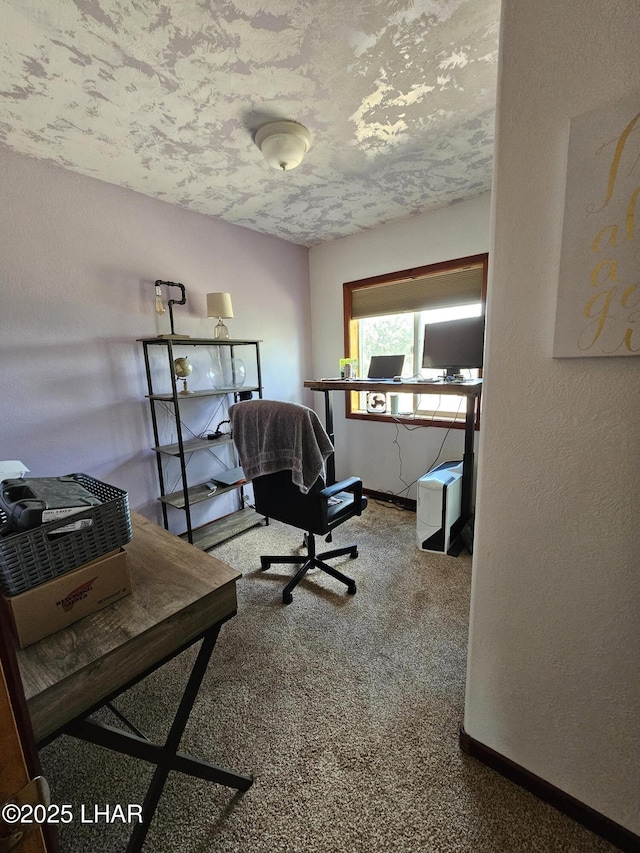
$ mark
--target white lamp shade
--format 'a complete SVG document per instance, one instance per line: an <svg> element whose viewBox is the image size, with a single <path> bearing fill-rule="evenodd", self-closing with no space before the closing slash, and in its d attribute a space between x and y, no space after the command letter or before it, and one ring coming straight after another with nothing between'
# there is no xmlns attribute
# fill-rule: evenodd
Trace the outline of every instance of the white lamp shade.
<svg viewBox="0 0 640 853"><path fill-rule="evenodd" d="M232 318L234 317L230 293L207 293L207 318Z"/></svg>
<svg viewBox="0 0 640 853"><path fill-rule="evenodd" d="M285 171L295 168L301 163L311 144L311 133L303 126L293 121L275 121L265 125L258 130L255 137L255 143L261 151L267 164L278 171Z"/></svg>

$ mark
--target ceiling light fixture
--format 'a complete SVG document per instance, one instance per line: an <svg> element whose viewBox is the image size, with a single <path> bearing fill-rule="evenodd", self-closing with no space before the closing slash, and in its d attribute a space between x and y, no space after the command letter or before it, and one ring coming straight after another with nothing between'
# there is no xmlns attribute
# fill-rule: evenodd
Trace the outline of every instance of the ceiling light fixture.
<svg viewBox="0 0 640 853"><path fill-rule="evenodd" d="M262 153L266 162L274 169L284 171L293 169L299 166L310 147L312 139L310 131L302 125L293 121L274 121L260 127L255 136L255 143Z"/></svg>

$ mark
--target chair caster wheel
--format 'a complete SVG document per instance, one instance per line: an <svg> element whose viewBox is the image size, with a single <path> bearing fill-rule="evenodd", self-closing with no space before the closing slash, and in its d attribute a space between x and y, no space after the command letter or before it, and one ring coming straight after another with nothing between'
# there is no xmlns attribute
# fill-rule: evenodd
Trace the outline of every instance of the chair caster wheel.
<svg viewBox="0 0 640 853"><path fill-rule="evenodd" d="M358 557L358 552L356 548L350 555L352 559L354 559Z"/></svg>
<svg viewBox="0 0 640 853"><path fill-rule="evenodd" d="M291 593L283 593L283 602L286 606L292 602L293 598Z"/></svg>
<svg viewBox="0 0 640 853"><path fill-rule="evenodd" d="M270 561L266 560L266 559L261 557L261 570L263 571L267 570L270 566L271 565Z"/></svg>
<svg viewBox="0 0 640 853"><path fill-rule="evenodd" d="M354 582L348 586L348 594L353 595L355 595L357 590L356 583Z"/></svg>

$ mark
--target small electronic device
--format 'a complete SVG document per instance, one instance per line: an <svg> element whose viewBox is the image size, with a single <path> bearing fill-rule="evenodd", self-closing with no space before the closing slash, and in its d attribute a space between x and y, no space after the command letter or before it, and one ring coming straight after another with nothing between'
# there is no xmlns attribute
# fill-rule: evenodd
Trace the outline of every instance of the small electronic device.
<svg viewBox="0 0 640 853"><path fill-rule="evenodd" d="M212 478L213 483L219 486L228 486L235 485L244 481L245 477L242 467L237 467L220 472Z"/></svg>
<svg viewBox="0 0 640 853"><path fill-rule="evenodd" d="M422 368L443 369L447 378L451 377L461 381L460 370L465 369L482 368L483 362L485 317L481 316L428 324L425 326Z"/></svg>
<svg viewBox="0 0 640 853"><path fill-rule="evenodd" d="M377 392L369 392L367 395L367 412L372 413L384 414L387 410L386 394Z"/></svg>
<svg viewBox="0 0 640 853"><path fill-rule="evenodd" d="M64 518L101 503L99 499L71 477L61 476L49 478L28 478L6 479L0 485L0 506L6 517L8 527L17 533L32 529L46 523Z"/></svg>

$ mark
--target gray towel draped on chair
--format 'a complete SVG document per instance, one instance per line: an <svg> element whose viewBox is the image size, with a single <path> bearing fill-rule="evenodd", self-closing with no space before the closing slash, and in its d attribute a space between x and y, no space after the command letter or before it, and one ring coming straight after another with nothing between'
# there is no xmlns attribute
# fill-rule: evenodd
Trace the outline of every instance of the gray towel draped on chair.
<svg viewBox="0 0 640 853"><path fill-rule="evenodd" d="M261 476L285 470L292 471L292 480L305 495L324 472L326 459L333 451L333 447L316 413L311 409L298 404L260 399L238 402L229 408L233 437L245 476L249 481Z"/></svg>

